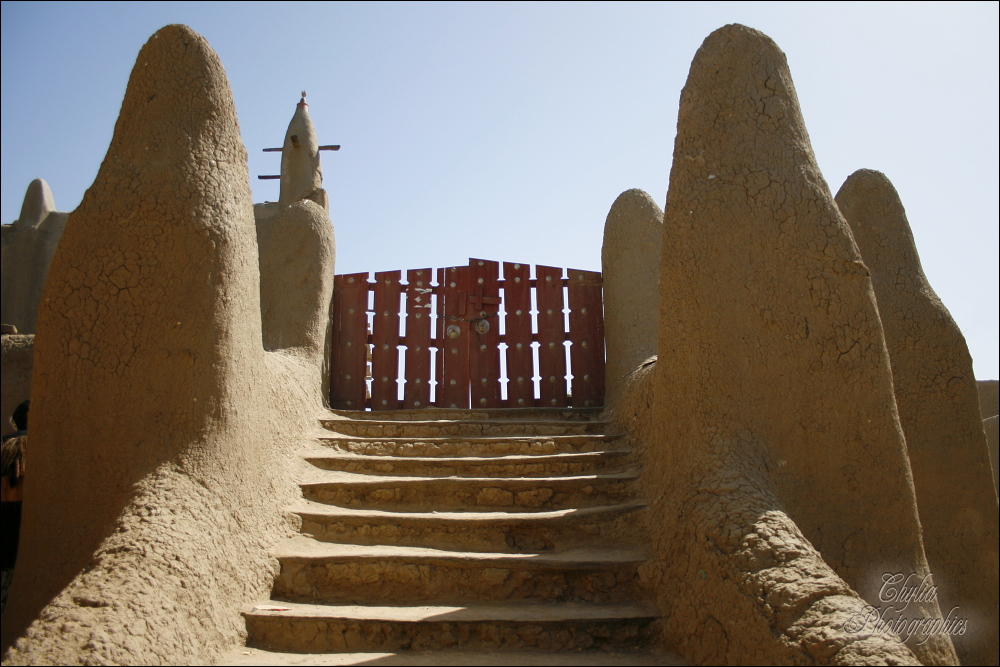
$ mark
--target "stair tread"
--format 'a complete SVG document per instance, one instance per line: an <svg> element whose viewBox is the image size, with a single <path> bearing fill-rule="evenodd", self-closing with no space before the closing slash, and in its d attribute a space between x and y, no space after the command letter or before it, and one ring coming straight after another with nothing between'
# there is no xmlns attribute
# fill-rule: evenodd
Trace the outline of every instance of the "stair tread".
<svg viewBox="0 0 1000 667"><path fill-rule="evenodd" d="M600 444L610 443L621 438L621 434L564 434L542 435L470 435L414 436L378 436L352 435L327 431L315 437L319 444L325 447L335 447L341 444L374 445L386 443L420 446L472 445L493 446L508 444L513 445L543 445L547 443L565 446ZM522 455L543 455L552 452L543 452L533 453L529 451Z"/></svg>
<svg viewBox="0 0 1000 667"><path fill-rule="evenodd" d="M435 520L445 522L479 523L508 522L530 523L577 519L606 513L627 512L634 511L646 507L646 503L638 502L579 508L571 508L530 512L482 511L407 512L371 509L346 508L303 499L298 503L288 508L292 513L333 519L350 517L380 519L421 520Z"/></svg>
<svg viewBox="0 0 1000 667"><path fill-rule="evenodd" d="M508 604L504 603L455 606L385 606L363 605L332 605L301 603L269 600L246 606L244 615L293 618L338 619L353 621L414 622L559 622L583 620L654 619L659 614L653 607L635 604L604 604L564 602ZM280 611L260 608L261 606L284 608Z"/></svg>
<svg viewBox="0 0 1000 667"><path fill-rule="evenodd" d="M367 426L383 425L388 426L411 426L417 428L424 426L590 426L595 428L609 425L611 422L601 421L569 421L554 419L527 419L515 421L494 421L483 419L401 419L396 420L386 419L323 419L323 426L327 428L350 424L363 424Z"/></svg>
<svg viewBox="0 0 1000 667"><path fill-rule="evenodd" d="M259 648L241 646L226 653L217 664L230 667L269 667L275 665L318 665L332 666L374 664L389 666L483 665L532 666L538 665L565 666L583 665L590 666L637 666L684 665L690 664L676 656L659 654L650 650L628 651L577 650L560 653L539 650L505 651L474 651L449 649L429 650L408 650L374 653L370 652L327 654L306 654L264 650Z"/></svg>
<svg viewBox="0 0 1000 667"><path fill-rule="evenodd" d="M631 480L638 478L638 469L606 473L542 477L473 477L445 476L437 477L381 475L317 469L310 474L315 479L302 483L301 486L312 486L324 484L361 485L412 484L417 485L455 483L472 486L478 483L491 485L504 484L510 486L534 487L539 485L578 482L582 483L602 481Z"/></svg>
<svg viewBox="0 0 1000 667"><path fill-rule="evenodd" d="M553 425L583 425L606 426L611 422L604 420L583 420L579 421L550 419L520 419L504 420L482 419L423 419L419 420L407 419L334 419L325 418L321 420L324 424L358 423L373 424L400 424L404 425L439 424L472 424L481 425L485 424L524 425L538 424Z"/></svg>
<svg viewBox="0 0 1000 667"><path fill-rule="evenodd" d="M403 560L416 563L434 562L502 567L527 567L540 569L614 567L624 565L640 564L647 559L647 554L637 548L580 548L557 552L523 553L492 553L445 550L432 548L389 545L369 546L323 542L304 536L297 536L280 543L274 550L275 558L286 561L324 561L347 560L353 562L368 560Z"/></svg>
<svg viewBox="0 0 1000 667"><path fill-rule="evenodd" d="M559 462L620 457L631 453L625 450L601 450L592 452L569 452L528 455L504 455L488 457L476 456L443 456L437 457L358 454L353 452L328 453L311 451L305 455L306 460L318 459L360 461L366 460L390 463L395 461L408 462L434 463L444 465L462 463L466 464L479 463L489 464L544 463L550 461Z"/></svg>
<svg viewBox="0 0 1000 667"><path fill-rule="evenodd" d="M592 647L636 649L648 642L651 625L660 615L636 587L638 567L648 559L649 548L635 543L619 517L647 506L633 496L640 468L629 460L617 434L606 435L600 409L579 410L555 408L520 412L505 409L384 414L332 412L299 455L311 465L300 468L303 498L286 508L302 518L302 532L274 546L272 553L282 564L271 596L302 602L264 601L243 608L251 640L267 648L321 652L368 651L417 647L563 651Z"/></svg>
<svg viewBox="0 0 1000 667"><path fill-rule="evenodd" d="M560 439L564 440L577 439L593 440L598 439L621 439L622 434L591 433L587 434L535 434L513 435L508 434L494 435L467 435L415 436L367 436L343 434L327 430L317 431L317 436L324 440L379 441L390 440L404 442L422 442L426 441L441 442L447 442L484 441L488 442L505 441L518 441L523 440L530 441Z"/></svg>
<svg viewBox="0 0 1000 667"><path fill-rule="evenodd" d="M518 421L537 415L549 416L558 415L581 417L598 416L604 411L604 407L548 407L541 406L525 408L445 408L436 407L420 409L404 409L365 411L355 410L331 409L327 414L358 420L362 419L375 421L388 420L394 417L409 419L441 415L460 415L472 419L491 421ZM563 421L574 421L572 418Z"/></svg>

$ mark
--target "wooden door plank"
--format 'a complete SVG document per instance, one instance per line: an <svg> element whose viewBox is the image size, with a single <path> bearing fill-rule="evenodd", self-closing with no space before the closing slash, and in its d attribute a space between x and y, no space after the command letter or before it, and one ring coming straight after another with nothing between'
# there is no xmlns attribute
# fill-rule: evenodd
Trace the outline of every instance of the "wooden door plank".
<svg viewBox="0 0 1000 667"><path fill-rule="evenodd" d="M602 285L602 274L598 272L569 269L568 291L570 314L570 356L572 379L572 403L574 407L597 407L604 405L605 371L605 354Z"/></svg>
<svg viewBox="0 0 1000 667"><path fill-rule="evenodd" d="M433 406L441 406L443 373L445 323L443 307L444 302L445 268L437 268L436 273L437 286L434 291L436 297L435 320L433 324L434 336L432 343L432 349L436 349L436 354L432 362L435 369L436 389L433 399Z"/></svg>
<svg viewBox="0 0 1000 667"><path fill-rule="evenodd" d="M444 334L441 340L439 354L442 358L437 403L438 407L466 409L470 407L469 388L469 347L470 333L467 312L467 297L469 290L469 266L443 268L443 278L440 282L440 289L444 303L439 305L443 319Z"/></svg>
<svg viewBox="0 0 1000 667"><path fill-rule="evenodd" d="M367 362L367 306L369 285L367 273L358 273L335 276L335 316L339 323L335 340L336 347L334 357L337 361L337 367L333 373L334 377L330 384L336 388L330 404L336 409L364 410L366 394L365 374Z"/></svg>
<svg viewBox="0 0 1000 667"><path fill-rule="evenodd" d="M536 294L539 350L540 402L541 407L567 407L566 363L563 285L561 268L537 265L536 270Z"/></svg>
<svg viewBox="0 0 1000 667"><path fill-rule="evenodd" d="M432 332L432 288L431 284L432 268L407 270L406 307L406 352L404 396L404 409L424 409L430 406L431 353L430 349Z"/></svg>
<svg viewBox="0 0 1000 667"><path fill-rule="evenodd" d="M398 409L399 405L397 380L399 376L399 350L401 271L376 272L373 329L372 376L371 406L373 411Z"/></svg>
<svg viewBox="0 0 1000 667"><path fill-rule="evenodd" d="M332 408L340 408L342 386L340 378L340 372L342 365L342 353L343 345L341 331L341 320L340 315L343 310L343 291L344 275L334 275L334 289L332 298L331 321L331 374L329 392L329 403Z"/></svg>
<svg viewBox="0 0 1000 667"><path fill-rule="evenodd" d="M535 406L533 377L534 371L532 348L530 265L506 262L503 264L505 327L507 386L507 406L515 408Z"/></svg>
<svg viewBox="0 0 1000 667"><path fill-rule="evenodd" d="M480 322L471 322L470 333L470 391L472 408L502 408L500 388L499 325L500 296L499 291L499 262L480 259L470 259L469 265L471 282L469 297L469 319L484 319L488 326L482 334L477 328Z"/></svg>

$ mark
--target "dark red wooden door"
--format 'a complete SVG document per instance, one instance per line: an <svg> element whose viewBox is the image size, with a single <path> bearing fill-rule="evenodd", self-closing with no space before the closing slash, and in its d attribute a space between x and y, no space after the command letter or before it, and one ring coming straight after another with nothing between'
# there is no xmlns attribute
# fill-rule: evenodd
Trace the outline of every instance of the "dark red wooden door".
<svg viewBox="0 0 1000 667"><path fill-rule="evenodd" d="M530 265L473 258L464 266L407 270L404 284L402 271L378 272L371 283L365 273L335 277L331 406L343 409L385 409L602 406L604 390L604 345L601 273L570 269L564 278L562 268L537 266L532 280Z"/></svg>

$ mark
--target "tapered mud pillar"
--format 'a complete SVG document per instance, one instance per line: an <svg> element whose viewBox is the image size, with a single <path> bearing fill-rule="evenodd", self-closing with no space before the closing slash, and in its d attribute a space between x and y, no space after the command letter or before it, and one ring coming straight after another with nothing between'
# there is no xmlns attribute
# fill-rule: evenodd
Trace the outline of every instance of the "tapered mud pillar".
<svg viewBox="0 0 1000 667"><path fill-rule="evenodd" d="M998 506L971 359L963 334L925 278L904 208L892 183L880 172L862 169L849 176L835 199L851 228L866 265L870 269L892 368L895 397L910 459L926 553L943 612L957 607L957 614L970 620L967 633L952 636L962 664L998 664Z"/></svg>
<svg viewBox="0 0 1000 667"><path fill-rule="evenodd" d="M321 410L318 378L322 346L303 344L290 353L265 353L262 343L257 245L246 160L229 84L219 59L206 41L186 26L161 28L142 48L132 72L109 150L95 181L70 218L49 273L39 318L32 392L30 448L19 559L3 623L4 646L17 639L3 664L206 664L245 634L240 606L268 594L275 572L269 548L290 531L282 507L297 496L289 475L289 450ZM329 288L313 302L329 304ZM332 264L316 270L333 274Z"/></svg>
<svg viewBox="0 0 1000 667"><path fill-rule="evenodd" d="M814 159L784 54L763 33L733 24L710 34L696 54L681 99L664 222L660 277L659 359L655 375L656 461L643 472L660 481L655 542L668 639L687 644L687 654L702 662L798 661L855 662L872 652L882 660L902 660L894 641L866 626L843 625L858 614L852 591L871 604L884 606L883 576L899 572L922 577L928 573L906 451L895 408L890 366L868 271ZM953 663L956 655L946 634L923 637L918 631L906 643L925 663ZM913 601L902 614L910 618L940 617L937 603ZM824 632L807 639L806 629L832 622Z"/></svg>
<svg viewBox="0 0 1000 667"><path fill-rule="evenodd" d="M658 329L659 273L663 213L653 199L641 190L633 189L622 193L613 204L605 222L602 256L606 350L606 405L612 407L617 402L625 376L650 357L656 354Z"/></svg>

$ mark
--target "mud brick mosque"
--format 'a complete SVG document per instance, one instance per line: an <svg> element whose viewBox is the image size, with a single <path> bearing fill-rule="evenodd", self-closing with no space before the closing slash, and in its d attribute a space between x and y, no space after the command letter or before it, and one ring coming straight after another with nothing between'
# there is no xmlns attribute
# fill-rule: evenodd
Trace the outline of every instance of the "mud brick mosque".
<svg viewBox="0 0 1000 667"><path fill-rule="evenodd" d="M185 26L167 25L139 52L104 163L77 209L60 213L44 180L30 183L18 221L2 227L3 417L31 397L18 557L2 622L3 664L262 664L296 654L426 653L458 665L464 657L544 664L566 654L594 664L998 664L997 382L976 380L964 338L924 275L902 203L885 174L860 168L834 194L816 164L785 56L766 35L738 24L716 29L695 53L681 98L666 205L638 189L622 193L607 213L600 273L472 258L466 266L336 276L334 234L320 168L320 148L304 96L296 107L282 147L279 202L252 203L246 153L224 67L206 40Z"/></svg>

